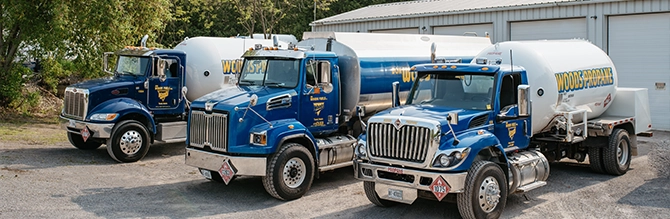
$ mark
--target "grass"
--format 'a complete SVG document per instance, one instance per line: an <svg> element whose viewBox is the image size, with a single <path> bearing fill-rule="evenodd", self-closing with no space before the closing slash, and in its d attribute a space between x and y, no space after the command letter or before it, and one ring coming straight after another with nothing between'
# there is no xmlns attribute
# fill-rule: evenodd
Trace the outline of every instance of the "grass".
<svg viewBox="0 0 670 219"><path fill-rule="evenodd" d="M64 141L67 142L67 136L65 130L60 127L58 117L52 114L32 115L23 113L13 112L10 110L3 110L4 114L0 114L0 141L5 142L23 142L31 144L53 144Z"/></svg>

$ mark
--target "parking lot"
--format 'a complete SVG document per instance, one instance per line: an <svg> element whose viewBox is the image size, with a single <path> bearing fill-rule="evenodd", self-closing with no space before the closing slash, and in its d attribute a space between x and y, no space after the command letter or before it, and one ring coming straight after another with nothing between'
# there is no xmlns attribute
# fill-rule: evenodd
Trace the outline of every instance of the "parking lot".
<svg viewBox="0 0 670 219"><path fill-rule="evenodd" d="M26 141L6 141L0 143L0 218L279 218L460 218L456 204L419 200L412 205L400 205L390 208L377 208L366 199L361 182L353 178L353 171L351 167L324 173L314 184L305 197L289 202L276 200L265 192L260 178L238 177L227 186L204 179L195 168L184 165L183 144L154 145L146 157L139 162L122 164L114 161L109 157L104 146L94 151L81 151L64 142L45 144ZM522 195L511 195L502 218L670 218L670 146L662 140L670 140L670 133L656 132L653 138L640 138L640 154L632 160L630 172L620 177L592 173L587 164L569 163L552 163L548 185ZM59 133L58 126L41 127L44 133Z"/></svg>

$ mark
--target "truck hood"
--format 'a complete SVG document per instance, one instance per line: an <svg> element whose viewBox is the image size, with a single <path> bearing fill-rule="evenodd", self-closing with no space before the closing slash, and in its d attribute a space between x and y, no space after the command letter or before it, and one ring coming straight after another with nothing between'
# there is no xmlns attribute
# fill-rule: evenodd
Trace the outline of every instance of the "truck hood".
<svg viewBox="0 0 670 219"><path fill-rule="evenodd" d="M470 110L428 105L411 105L407 106L403 106L390 109L380 112L374 116L397 116L421 118L440 122L442 132L444 133L449 131L447 116L451 113L458 113L458 125L452 125L452 127L456 133L467 129L471 127L477 127L488 123L490 111Z"/></svg>
<svg viewBox="0 0 670 219"><path fill-rule="evenodd" d="M135 81L137 81L136 77L130 76L110 76L101 78L89 80L72 85L69 86L71 87L83 89L88 89L90 93L95 93L93 92L104 90L108 90L113 88L124 87L130 86L135 84Z"/></svg>
<svg viewBox="0 0 670 219"><path fill-rule="evenodd" d="M232 111L236 107L247 107L252 96L254 95L258 96L258 101L254 109L259 108L264 108L267 101L271 98L279 95L288 94L292 97L298 95L293 89L268 87L262 86L237 86L228 88L221 89L208 94L201 97L192 102L191 106L195 108L205 108L205 103L214 103L213 109L224 111Z"/></svg>

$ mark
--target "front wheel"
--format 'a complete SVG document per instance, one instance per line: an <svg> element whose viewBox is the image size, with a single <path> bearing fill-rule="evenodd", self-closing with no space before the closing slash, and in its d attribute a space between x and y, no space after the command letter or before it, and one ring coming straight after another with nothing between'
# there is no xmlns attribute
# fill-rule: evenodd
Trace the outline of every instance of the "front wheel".
<svg viewBox="0 0 670 219"><path fill-rule="evenodd" d="M508 192L507 183L504 173L498 164L488 161L476 161L468 171L467 177L465 183L465 192L457 194L457 203L460 215L464 218L468 219L481 218L499 218L501 215L505 206Z"/></svg>
<svg viewBox="0 0 670 219"><path fill-rule="evenodd" d="M610 174L615 175L622 175L626 173L629 168L631 160L631 144L628 132L623 129L614 129L610 136L608 146L602 149L603 161L605 171Z"/></svg>
<svg viewBox="0 0 670 219"><path fill-rule="evenodd" d="M135 162L143 158L147 154L149 147L149 141L150 141L148 132L142 124L136 121L128 120L129 121L124 121L116 125L112 133L111 137L107 142L107 150L110 157L119 162Z"/></svg>
<svg viewBox="0 0 670 219"><path fill-rule="evenodd" d="M88 141L84 141L81 135L73 133L68 132L67 134L69 142L74 146L79 149L82 150L93 150L98 148L103 144L92 139L88 139Z"/></svg>
<svg viewBox="0 0 670 219"><path fill-rule="evenodd" d="M314 161L309 150L300 144L294 143L287 143L270 159L266 173L262 180L264 187L269 194L274 197L281 200L293 200L302 197L309 189L312 183L315 169L314 165Z"/></svg>

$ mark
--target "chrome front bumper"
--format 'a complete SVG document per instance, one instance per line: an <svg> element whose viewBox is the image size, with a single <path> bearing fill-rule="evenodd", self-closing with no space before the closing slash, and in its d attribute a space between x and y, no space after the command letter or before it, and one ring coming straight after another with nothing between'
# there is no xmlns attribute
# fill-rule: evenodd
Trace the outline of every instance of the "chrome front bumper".
<svg viewBox="0 0 670 219"><path fill-rule="evenodd" d="M440 176L445 180L450 187L449 193L460 193L464 192L467 172L459 173L442 173L416 170L368 163L361 160L354 160L354 174L355 178L365 181L375 182L375 187L380 198L394 200L387 197L386 193L380 190L385 190L388 188L394 188L405 191L404 193L410 195L407 200L403 200L400 202L412 203L416 197L416 190L420 190L431 191L430 184L426 185L420 183L421 178L429 178L431 183ZM381 171L406 175L415 177L414 178L413 182L409 182L397 180L382 178L379 177L379 171Z"/></svg>
<svg viewBox="0 0 670 219"><path fill-rule="evenodd" d="M68 118L62 117L59 118L66 120L66 122L62 123L62 127L71 133L77 134L81 134L81 130L87 127L91 133L91 137L95 138L106 139L110 138L112 130L115 124L113 123L106 124L94 123L85 122Z"/></svg>
<svg viewBox="0 0 670 219"><path fill-rule="evenodd" d="M266 166L267 158L263 157L249 157L231 156L208 152L203 151L191 148L186 148L185 161L186 165L214 171L218 171L227 159L229 161L232 167L236 170L234 175L255 176L266 176Z"/></svg>

